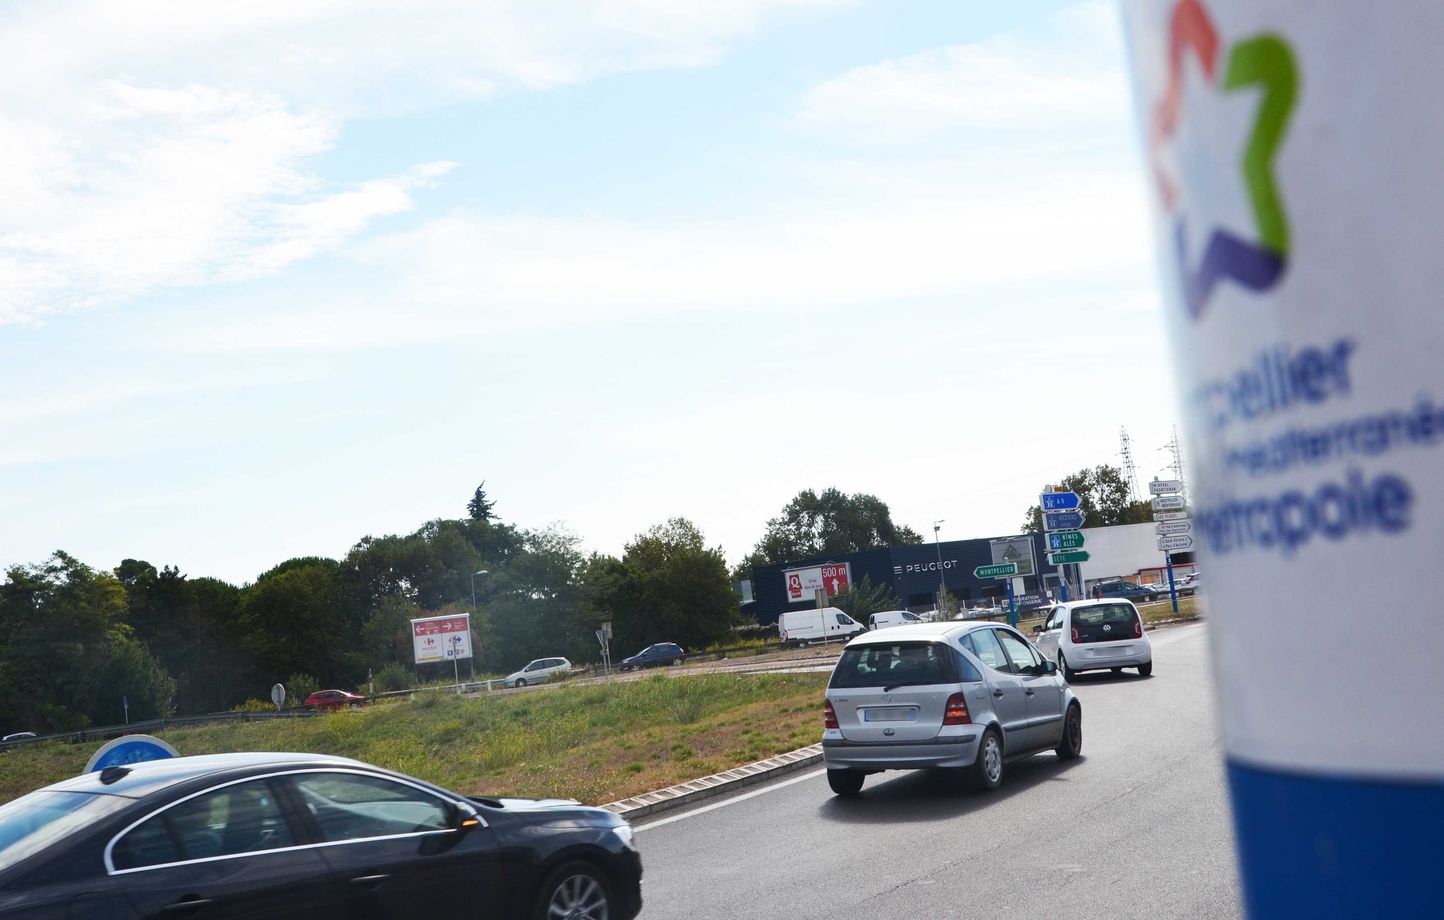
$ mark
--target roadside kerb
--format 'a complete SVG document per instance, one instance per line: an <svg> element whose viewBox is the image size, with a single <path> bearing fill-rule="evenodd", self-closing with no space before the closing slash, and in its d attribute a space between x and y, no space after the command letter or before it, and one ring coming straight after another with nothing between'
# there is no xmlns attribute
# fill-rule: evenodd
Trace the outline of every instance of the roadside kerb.
<svg viewBox="0 0 1444 920"><path fill-rule="evenodd" d="M819 743L688 782L606 804L601 807L630 820L653 815L724 794L813 766L822 760L822 748Z"/></svg>

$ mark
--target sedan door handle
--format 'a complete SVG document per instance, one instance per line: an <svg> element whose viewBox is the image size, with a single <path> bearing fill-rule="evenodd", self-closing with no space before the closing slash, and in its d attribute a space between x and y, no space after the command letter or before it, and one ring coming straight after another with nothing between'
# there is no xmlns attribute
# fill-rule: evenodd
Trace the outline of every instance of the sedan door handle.
<svg viewBox="0 0 1444 920"><path fill-rule="evenodd" d="M992 691L992 695L996 698L1000 698L1004 696L1005 691L1001 688L997 688Z"/></svg>
<svg viewBox="0 0 1444 920"><path fill-rule="evenodd" d="M369 888L374 888L378 887L389 878L389 874L376 874L372 875L362 876L350 879L351 884L358 885Z"/></svg>
<svg viewBox="0 0 1444 920"><path fill-rule="evenodd" d="M209 899L190 896L165 905L160 910L166 913L177 913L200 909L214 902Z"/></svg>
<svg viewBox="0 0 1444 920"><path fill-rule="evenodd" d="M1025 696L1031 697L1035 695L1035 691L1031 689L1025 690Z"/></svg>

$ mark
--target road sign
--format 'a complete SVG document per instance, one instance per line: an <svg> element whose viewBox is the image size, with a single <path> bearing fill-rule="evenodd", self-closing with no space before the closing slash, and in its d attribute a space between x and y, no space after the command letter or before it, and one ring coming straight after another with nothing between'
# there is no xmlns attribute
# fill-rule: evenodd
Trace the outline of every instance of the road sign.
<svg viewBox="0 0 1444 920"><path fill-rule="evenodd" d="M1043 513L1045 530L1051 531L1058 530L1077 530L1081 528L1085 519L1085 513L1079 511L1061 512Z"/></svg>
<svg viewBox="0 0 1444 920"><path fill-rule="evenodd" d="M1193 545L1193 540L1191 536L1185 535L1180 535L1176 536L1163 536L1158 538L1157 545L1159 550L1165 552L1177 552L1190 550Z"/></svg>
<svg viewBox="0 0 1444 920"><path fill-rule="evenodd" d="M999 564L979 566L974 569L974 577L979 579L994 578L1003 578L1017 576L1019 566L1015 563L1009 562Z"/></svg>
<svg viewBox="0 0 1444 920"><path fill-rule="evenodd" d="M833 597L848 593L850 589L850 563L838 563L785 570L784 575L789 603L796 603L815 598L818 590L824 591L827 598Z"/></svg>
<svg viewBox="0 0 1444 920"><path fill-rule="evenodd" d="M1155 480L1149 483L1150 492L1154 495L1158 495L1183 492L1184 484L1182 480Z"/></svg>
<svg viewBox="0 0 1444 920"><path fill-rule="evenodd" d="M1048 546L1050 550L1080 549L1085 543L1084 535L1078 531L1058 531L1047 534Z"/></svg>
<svg viewBox="0 0 1444 920"><path fill-rule="evenodd" d="M1027 577L1035 574L1034 542L1030 535L1019 535L990 541L991 560L995 564L1014 563L1018 566L1017 577Z"/></svg>
<svg viewBox="0 0 1444 920"><path fill-rule="evenodd" d="M278 712L283 708L286 697L286 691L284 687L281 683L275 683L271 689L270 697Z"/></svg>
<svg viewBox="0 0 1444 920"><path fill-rule="evenodd" d="M1185 510L1183 511L1155 511L1152 516L1153 521L1157 522L1185 520L1189 519L1189 512Z"/></svg>
<svg viewBox="0 0 1444 920"><path fill-rule="evenodd" d="M849 564L839 564L825 565L821 567L821 576L829 597L837 596L849 593L850 589L850 573Z"/></svg>
<svg viewBox="0 0 1444 920"><path fill-rule="evenodd" d="M1191 521L1186 520L1157 523L1155 527L1156 533L1161 536L1167 536L1187 534L1191 533Z"/></svg>
<svg viewBox="0 0 1444 920"><path fill-rule="evenodd" d="M122 766L156 760L172 758L178 756L176 749L166 742L149 735L139 734L132 734L120 737L106 743L91 756L83 772L88 773L102 770L111 766Z"/></svg>
<svg viewBox="0 0 1444 920"><path fill-rule="evenodd" d="M410 621L412 630L414 660L417 664L472 657L472 651L469 613L454 615L415 619Z"/></svg>
<svg viewBox="0 0 1444 920"><path fill-rule="evenodd" d="M1055 511L1072 510L1078 508L1080 499L1077 493L1069 491L1070 492L1054 492L1044 493L1040 496L1041 506L1044 511Z"/></svg>
<svg viewBox="0 0 1444 920"><path fill-rule="evenodd" d="M1152 498L1152 509L1154 512L1163 511L1174 511L1186 509L1186 499L1181 495L1163 495Z"/></svg>
<svg viewBox="0 0 1444 920"><path fill-rule="evenodd" d="M1054 552L1048 554L1049 562L1050 565L1060 565L1087 562L1091 556L1088 551L1070 551L1068 552Z"/></svg>

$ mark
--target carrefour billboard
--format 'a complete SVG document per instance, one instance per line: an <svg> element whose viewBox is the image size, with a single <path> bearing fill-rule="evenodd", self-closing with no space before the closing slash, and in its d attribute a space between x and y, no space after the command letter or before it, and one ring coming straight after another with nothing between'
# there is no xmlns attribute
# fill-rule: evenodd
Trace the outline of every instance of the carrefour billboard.
<svg viewBox="0 0 1444 920"><path fill-rule="evenodd" d="M469 614L452 615L410 620L413 642L414 659L417 664L473 658Z"/></svg>

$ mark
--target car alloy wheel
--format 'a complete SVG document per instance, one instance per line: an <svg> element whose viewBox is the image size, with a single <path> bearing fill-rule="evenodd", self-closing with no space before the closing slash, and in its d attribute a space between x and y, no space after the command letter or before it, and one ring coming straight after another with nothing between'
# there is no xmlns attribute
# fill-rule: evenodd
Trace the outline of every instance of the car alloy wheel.
<svg viewBox="0 0 1444 920"><path fill-rule="evenodd" d="M609 893L605 882L596 870L586 863L576 862L564 865L550 875L543 889L544 900L537 915L541 920L609 920Z"/></svg>
<svg viewBox="0 0 1444 920"><path fill-rule="evenodd" d="M1004 754L1000 735L996 729L990 728L984 733L972 772L973 783L978 789L989 790L996 789L1001 783L1004 770Z"/></svg>
<svg viewBox="0 0 1444 920"><path fill-rule="evenodd" d="M515 683L515 687L519 688L523 688L527 686L528 682L524 679L518 679Z"/></svg>

